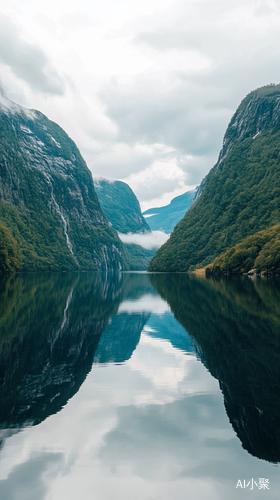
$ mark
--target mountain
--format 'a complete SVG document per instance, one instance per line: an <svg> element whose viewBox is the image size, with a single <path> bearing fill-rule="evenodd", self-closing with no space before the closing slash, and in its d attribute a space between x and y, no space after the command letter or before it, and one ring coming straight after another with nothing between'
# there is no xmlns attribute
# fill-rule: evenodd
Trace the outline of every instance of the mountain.
<svg viewBox="0 0 280 500"><path fill-rule="evenodd" d="M161 230L169 234L173 231L178 222L182 219L191 206L192 202L195 197L197 192L197 188L183 194L172 199L168 205L161 207L152 208L147 210L143 212L143 216L147 218L149 225L152 230Z"/></svg>
<svg viewBox="0 0 280 500"><path fill-rule="evenodd" d="M17 269L25 271L52 270L120 270L127 267L127 253L117 234L109 224L100 206L94 187L92 177L76 145L60 127L38 111L25 109L9 100L1 90L0 95L0 263L0 271L11 271Z"/></svg>
<svg viewBox="0 0 280 500"><path fill-rule="evenodd" d="M176 227L167 243L160 248L150 264L150 271L187 271L208 265L217 257L249 236L278 224L280 220L280 85L270 85L251 92L241 103L230 122L224 137L223 146L216 164L202 182L198 190L194 204Z"/></svg>
<svg viewBox="0 0 280 500"><path fill-rule="evenodd" d="M129 261L129 270L136 271L147 270L150 262L156 252L158 247L150 249L147 249L139 245L135 244L131 244L123 243L128 253Z"/></svg>
<svg viewBox="0 0 280 500"><path fill-rule="evenodd" d="M137 198L129 185L121 181L111 181L104 179L94 180L95 189L99 199L102 208L113 227L119 232L124 234L131 233L143 233L150 230L149 226L142 215L138 199Z"/></svg>
<svg viewBox="0 0 280 500"><path fill-rule="evenodd" d="M122 234L135 233L144 233L151 230L141 212L139 201L129 185L121 181L112 181L104 179L94 180L95 189L99 199L101 206L113 228ZM157 249L158 248L148 249L136 244L124 244L128 254L130 270L147 270L149 264Z"/></svg>

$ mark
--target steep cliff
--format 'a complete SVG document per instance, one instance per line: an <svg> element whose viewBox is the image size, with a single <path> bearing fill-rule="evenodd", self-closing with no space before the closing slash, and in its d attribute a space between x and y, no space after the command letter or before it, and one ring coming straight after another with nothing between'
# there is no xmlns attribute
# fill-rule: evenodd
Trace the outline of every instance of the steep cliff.
<svg viewBox="0 0 280 500"><path fill-rule="evenodd" d="M111 181L104 179L94 180L95 188L102 208L113 227L119 232L125 234L130 233L142 233L150 230L149 226L142 215L138 199L128 184L121 181Z"/></svg>
<svg viewBox="0 0 280 500"><path fill-rule="evenodd" d="M185 271L208 265L219 255L249 236L280 223L280 85L270 85L251 92L241 103L228 126L217 163L202 182L193 205L175 229L167 243L160 248L150 265L150 271Z"/></svg>
<svg viewBox="0 0 280 500"><path fill-rule="evenodd" d="M68 270L81 269L104 270L123 269L126 265L126 252L115 231L110 226L101 208L95 191L91 174L75 144L61 128L38 111L25 109L10 101L1 90L0 99L0 213L1 229L8 236L0 240L0 270L12 270L18 268L22 270ZM9 258L9 245L13 247L14 257Z"/></svg>

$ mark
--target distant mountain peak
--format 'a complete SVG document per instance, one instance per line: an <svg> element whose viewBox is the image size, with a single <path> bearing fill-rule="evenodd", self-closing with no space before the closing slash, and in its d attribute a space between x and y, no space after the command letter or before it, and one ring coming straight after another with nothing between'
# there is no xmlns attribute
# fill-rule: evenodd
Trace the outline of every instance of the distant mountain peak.
<svg viewBox="0 0 280 500"><path fill-rule="evenodd" d="M194 198L195 198L198 187L172 199L168 205L160 207L154 207L143 212L143 214L148 220L149 225L152 230L161 230L169 234L173 231L176 225L184 216L191 206Z"/></svg>

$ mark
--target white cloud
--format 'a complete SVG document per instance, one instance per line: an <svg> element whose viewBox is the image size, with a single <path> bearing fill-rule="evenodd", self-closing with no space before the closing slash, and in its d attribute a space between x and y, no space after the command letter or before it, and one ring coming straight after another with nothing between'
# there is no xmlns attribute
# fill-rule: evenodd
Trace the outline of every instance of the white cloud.
<svg viewBox="0 0 280 500"><path fill-rule="evenodd" d="M192 155L183 155L178 158L173 151L165 154L160 158L156 159L147 167L124 178L124 182L128 183L133 190L140 201L141 207L143 211L147 209L151 206L162 206L169 203L174 197L192 189L200 182L200 173L198 178L194 173L200 172L200 163L204 163L204 159L196 157ZM187 173L183 170L189 169Z"/></svg>
<svg viewBox="0 0 280 500"><path fill-rule="evenodd" d="M126 234L118 233L120 238L123 243L130 244L134 244L139 245L147 249L158 248L165 243L168 239L170 235L169 235L162 231L153 231L145 233L128 233Z"/></svg>
<svg viewBox="0 0 280 500"><path fill-rule="evenodd" d="M9 17L0 14L0 62L9 67L16 77L23 80L29 84L33 89L47 94L60 95L64 94L64 85L59 73L50 62L46 54L37 44L26 42L22 36L18 27L13 23Z"/></svg>
<svg viewBox="0 0 280 500"><path fill-rule="evenodd" d="M198 184L216 161L226 127L239 102L250 90L267 83L280 81L279 51L280 7L275 0L235 0L231 2L220 0L144 0L138 3L121 0L67 2L32 0L6 2L0 0L1 11L0 60L1 78L10 98L26 106L39 109L61 125L76 142L94 175L131 182L142 204L147 208L185 190ZM162 177L157 165L163 166Z"/></svg>
<svg viewBox="0 0 280 500"><path fill-rule="evenodd" d="M173 347L170 342L161 340L160 343L155 339L143 332L141 339L141 345L139 351L135 352L132 360L128 361L128 365L136 366L138 371L152 382L155 387L168 388L172 391L180 390L179 388L183 380L191 371L192 367L190 361L183 352ZM151 357L151 352L154 352L154 357L157 361L157 363L150 363ZM192 360L196 363L196 358L193 356ZM144 353L145 349L147 353L146 357Z"/></svg>

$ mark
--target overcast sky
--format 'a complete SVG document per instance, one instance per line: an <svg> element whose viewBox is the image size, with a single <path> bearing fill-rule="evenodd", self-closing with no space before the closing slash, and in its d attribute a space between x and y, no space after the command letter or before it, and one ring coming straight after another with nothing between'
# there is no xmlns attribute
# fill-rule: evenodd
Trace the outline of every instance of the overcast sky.
<svg viewBox="0 0 280 500"><path fill-rule="evenodd" d="M163 0L71 0L65 1L55 0L0 0L0 78L6 92L11 99L27 107L38 109L62 126L75 141L95 177L124 180L132 187L139 199L143 209L166 204L174 197L196 186L216 161L227 125L239 102L250 91L267 83L280 83L280 3L273 0L188 0L181 1Z"/></svg>

